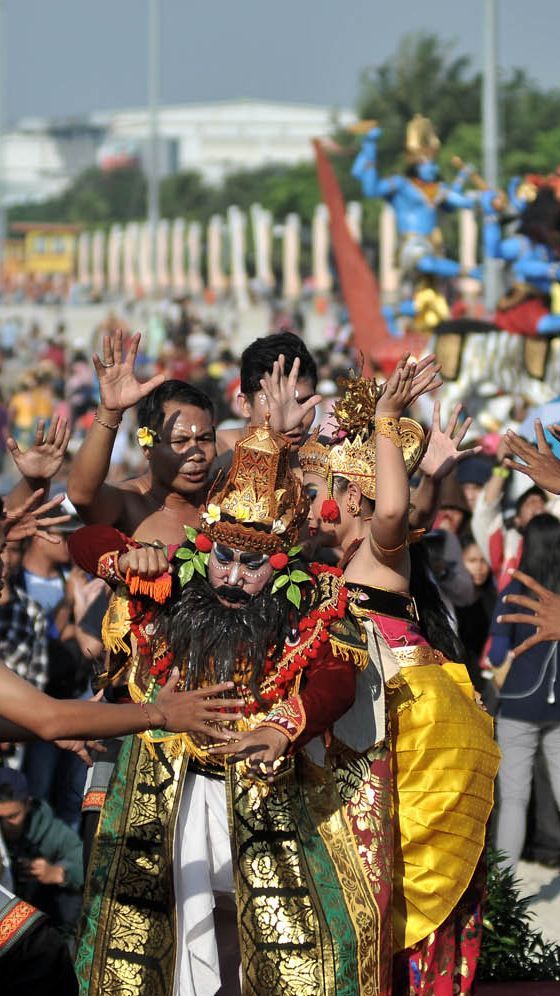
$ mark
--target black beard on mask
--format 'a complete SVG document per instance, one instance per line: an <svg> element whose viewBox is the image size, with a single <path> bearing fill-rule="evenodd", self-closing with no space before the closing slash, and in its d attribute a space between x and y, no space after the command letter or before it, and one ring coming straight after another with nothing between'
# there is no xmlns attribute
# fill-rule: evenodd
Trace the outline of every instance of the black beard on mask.
<svg viewBox="0 0 560 996"><path fill-rule="evenodd" d="M172 651L177 666L186 668L185 688L195 689L204 681L215 683L231 680L239 661L251 664L250 687L258 699L258 690L268 652L274 647L274 657L280 657L286 639L297 624L297 617L282 591L272 594L270 584L255 597L244 597L240 604L230 607L222 604L216 595L227 598L237 596L236 590L229 587L213 588L206 579L195 575L183 590L177 591L177 596L160 611L154 641L163 638Z"/></svg>

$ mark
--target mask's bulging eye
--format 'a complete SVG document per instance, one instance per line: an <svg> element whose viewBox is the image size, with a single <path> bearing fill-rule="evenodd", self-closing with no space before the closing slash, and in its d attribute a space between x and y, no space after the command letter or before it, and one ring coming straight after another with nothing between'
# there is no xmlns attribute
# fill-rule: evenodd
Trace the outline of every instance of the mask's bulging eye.
<svg viewBox="0 0 560 996"><path fill-rule="evenodd" d="M214 549L214 553L217 561L221 564L227 564L233 561L233 551L226 547L220 545L216 545Z"/></svg>

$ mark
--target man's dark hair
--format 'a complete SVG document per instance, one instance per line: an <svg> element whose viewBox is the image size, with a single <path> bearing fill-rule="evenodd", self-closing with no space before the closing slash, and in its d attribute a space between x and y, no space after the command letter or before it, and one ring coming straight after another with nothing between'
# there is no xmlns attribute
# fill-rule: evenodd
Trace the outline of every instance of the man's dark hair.
<svg viewBox="0 0 560 996"><path fill-rule="evenodd" d="M285 358L285 372L289 374L296 358L300 359L299 378L309 378L315 391L317 380L317 367L315 361L301 338L290 332L283 332L256 339L244 350L241 357L240 374L240 392L251 398L260 388L260 382L266 372L271 374L274 362L282 353Z"/></svg>
<svg viewBox="0 0 560 996"><path fill-rule="evenodd" d="M528 499L533 496L541 497L546 503L547 499L547 495L543 489L536 485L534 485L521 494L518 498L515 504L515 516L519 515L523 506Z"/></svg>
<svg viewBox="0 0 560 996"><path fill-rule="evenodd" d="M145 426L159 433L163 427L164 417L164 404L174 400L177 404L189 405L211 413L214 417L214 407L210 398L201 390L187 382L177 379L171 379L166 381L147 395L138 405L137 414L139 427Z"/></svg>

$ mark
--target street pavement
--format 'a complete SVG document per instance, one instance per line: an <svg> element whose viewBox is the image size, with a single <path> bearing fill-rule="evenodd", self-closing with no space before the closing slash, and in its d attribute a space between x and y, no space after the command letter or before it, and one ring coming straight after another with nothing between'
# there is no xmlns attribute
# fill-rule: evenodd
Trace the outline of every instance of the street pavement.
<svg viewBox="0 0 560 996"><path fill-rule="evenodd" d="M546 939L552 942L560 943L560 869L551 869L539 864L520 861L517 870L517 876L520 882L522 896L533 896L530 908L534 913L534 924L543 934Z"/></svg>

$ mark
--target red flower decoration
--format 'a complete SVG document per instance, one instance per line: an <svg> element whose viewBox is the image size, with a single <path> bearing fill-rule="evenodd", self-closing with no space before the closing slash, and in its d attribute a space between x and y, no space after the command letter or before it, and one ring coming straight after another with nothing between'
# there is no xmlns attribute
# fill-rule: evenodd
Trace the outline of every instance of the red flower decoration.
<svg viewBox="0 0 560 996"><path fill-rule="evenodd" d="M287 566L289 558L285 553L281 552L270 556L269 561L272 567L276 570L281 570Z"/></svg>
<svg viewBox="0 0 560 996"><path fill-rule="evenodd" d="M212 542L204 533L199 533L196 537L194 544L197 550L203 553L209 553L212 547Z"/></svg>
<svg viewBox="0 0 560 996"><path fill-rule="evenodd" d="M325 500L322 504L320 513L322 521L327 522L335 523L340 521L340 510L336 501L332 498Z"/></svg>

